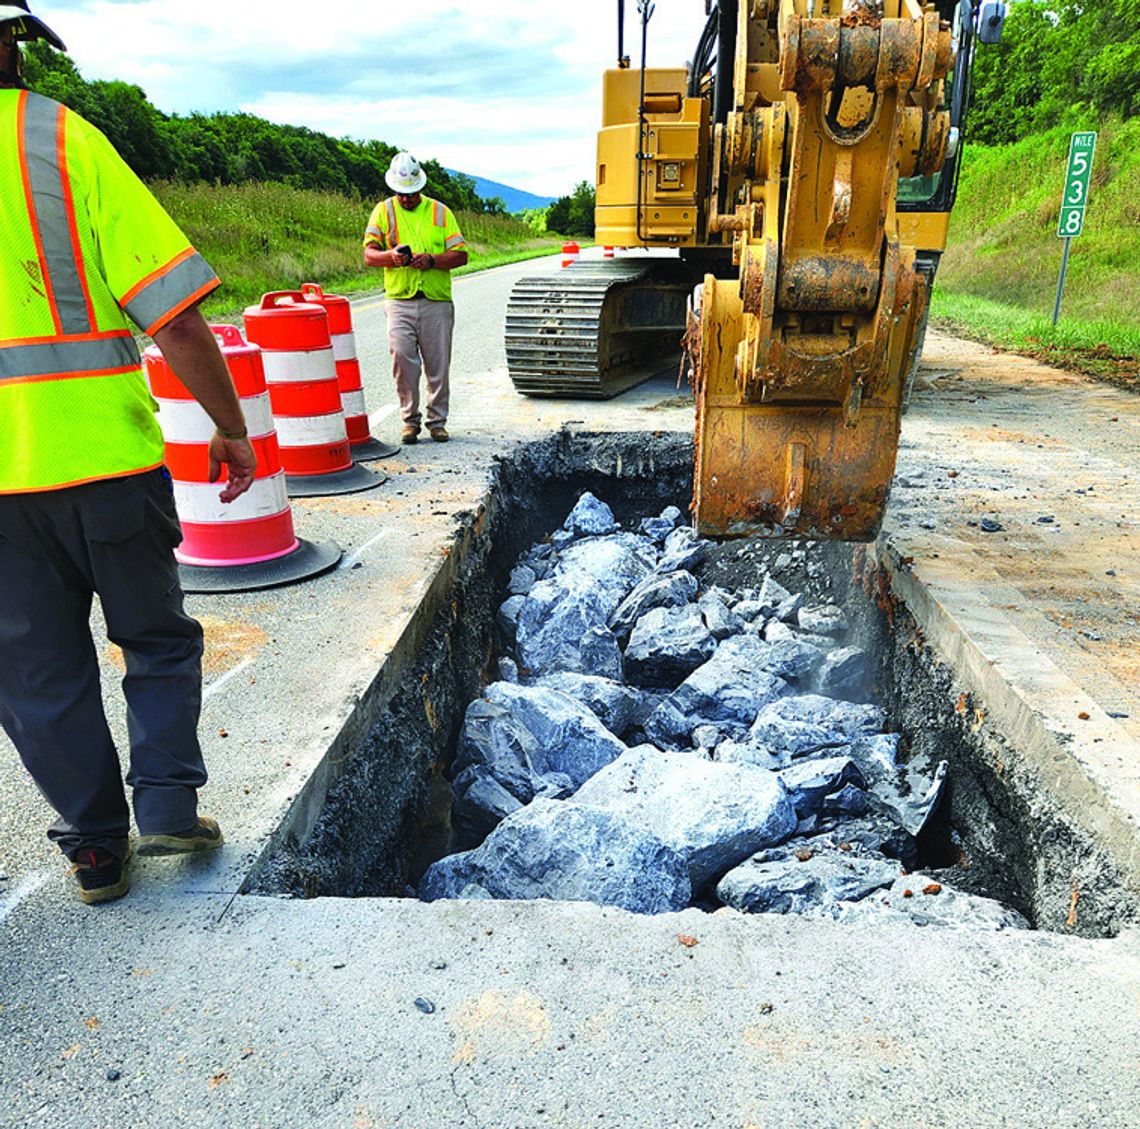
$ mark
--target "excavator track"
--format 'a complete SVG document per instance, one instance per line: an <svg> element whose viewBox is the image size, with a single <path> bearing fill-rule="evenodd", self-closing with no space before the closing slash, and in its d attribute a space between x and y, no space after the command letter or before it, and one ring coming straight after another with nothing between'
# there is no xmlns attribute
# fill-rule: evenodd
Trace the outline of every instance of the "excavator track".
<svg viewBox="0 0 1140 1129"><path fill-rule="evenodd" d="M655 376L678 368L690 286L689 274L678 260L632 261L617 259L577 263L554 274L524 278L514 286L507 307L505 341L509 372L516 389L524 395L597 399L608 399Z"/></svg>

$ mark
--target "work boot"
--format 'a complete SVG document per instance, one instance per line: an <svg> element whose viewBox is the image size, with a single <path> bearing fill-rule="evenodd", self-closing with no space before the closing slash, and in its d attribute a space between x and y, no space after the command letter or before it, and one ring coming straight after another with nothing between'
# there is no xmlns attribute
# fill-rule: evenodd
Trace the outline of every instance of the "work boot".
<svg viewBox="0 0 1140 1129"><path fill-rule="evenodd" d="M449 435L445 427L441 425L437 425L429 428L429 434L434 441L441 442L445 442L449 440Z"/></svg>
<svg viewBox="0 0 1140 1129"><path fill-rule="evenodd" d="M401 437L401 442L406 445L415 444L418 440L420 428L414 425L405 425L402 430Z"/></svg>
<svg viewBox="0 0 1140 1129"><path fill-rule="evenodd" d="M130 881L127 869L129 847L123 860L103 848L81 848L73 856L71 873L76 881L78 896L85 904L92 905L112 901L124 896L130 890Z"/></svg>
<svg viewBox="0 0 1140 1129"><path fill-rule="evenodd" d="M165 834L139 834L137 852L141 856L155 857L197 852L219 848L225 842L217 821L205 816L199 816L196 825L184 831Z"/></svg>

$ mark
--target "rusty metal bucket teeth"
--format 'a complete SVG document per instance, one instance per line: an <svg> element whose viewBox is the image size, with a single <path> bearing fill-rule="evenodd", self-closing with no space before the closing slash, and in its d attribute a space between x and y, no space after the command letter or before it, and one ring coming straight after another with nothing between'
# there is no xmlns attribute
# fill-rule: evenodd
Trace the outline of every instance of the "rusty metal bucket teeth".
<svg viewBox="0 0 1140 1129"><path fill-rule="evenodd" d="M680 264L674 261L604 261L576 264L553 275L522 278L513 288L507 307L505 341L509 373L517 390L525 395L606 399L664 372L676 372L691 280L677 271Z"/></svg>

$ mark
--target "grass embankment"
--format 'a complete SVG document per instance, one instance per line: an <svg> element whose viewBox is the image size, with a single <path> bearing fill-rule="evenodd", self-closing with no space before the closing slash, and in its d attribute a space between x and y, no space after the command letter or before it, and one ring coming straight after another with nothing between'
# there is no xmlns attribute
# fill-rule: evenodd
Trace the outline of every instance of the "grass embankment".
<svg viewBox="0 0 1140 1129"><path fill-rule="evenodd" d="M297 288L304 282L317 282L331 292L344 293L380 288L382 273L362 266L362 237L373 204L333 193L302 190L275 183L215 186L201 184L155 183L151 188L222 279L223 287L203 305L207 317L227 317L258 301L266 291ZM520 220L460 211L456 217L468 243L469 264L458 273L465 273L556 251L562 243L558 236L538 236Z"/></svg>
<svg viewBox="0 0 1140 1129"><path fill-rule="evenodd" d="M1073 241L1059 323L1051 323L1063 245L1056 232L1071 129L1062 127L1008 146L968 147L947 246L936 282L931 316L938 322L968 336L1098 376L1140 392L1140 193L1140 118L1123 122L1110 120L1100 124L1084 234Z"/></svg>

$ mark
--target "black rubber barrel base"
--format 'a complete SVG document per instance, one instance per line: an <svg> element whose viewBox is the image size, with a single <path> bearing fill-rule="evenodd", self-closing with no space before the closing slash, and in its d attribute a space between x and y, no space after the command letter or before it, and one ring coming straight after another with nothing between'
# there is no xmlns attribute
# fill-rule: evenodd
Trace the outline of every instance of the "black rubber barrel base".
<svg viewBox="0 0 1140 1129"><path fill-rule="evenodd" d="M294 476L286 475L287 493L289 497L314 497L355 493L375 488L387 481L387 475L382 472L370 470L355 463L351 468L342 471L319 475L307 476Z"/></svg>
<svg viewBox="0 0 1140 1129"><path fill-rule="evenodd" d="M251 591L288 585L320 575L335 567L343 555L342 549L334 542L314 543L299 539L298 548L286 556L259 563L227 566L178 565L183 592L197 594Z"/></svg>
<svg viewBox="0 0 1140 1129"><path fill-rule="evenodd" d="M374 437L370 437L369 439L358 444L350 445L350 455L355 462L370 461L392 457L401 451L399 446L382 442Z"/></svg>

